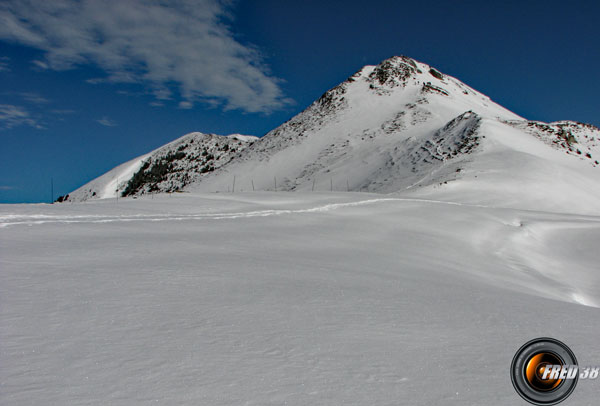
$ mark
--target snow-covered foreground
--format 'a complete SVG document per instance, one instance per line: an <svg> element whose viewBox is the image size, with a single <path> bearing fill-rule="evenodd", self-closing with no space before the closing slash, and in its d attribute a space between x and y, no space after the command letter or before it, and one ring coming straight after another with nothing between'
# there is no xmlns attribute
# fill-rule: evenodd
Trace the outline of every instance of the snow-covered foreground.
<svg viewBox="0 0 600 406"><path fill-rule="evenodd" d="M0 404L5 405L510 405L525 404L513 390L508 373L515 351L529 339L547 335L568 343L582 365L600 365L600 272L600 217L504 209L358 193L243 193L195 195L186 194L56 205L0 206ZM599 381L582 381L564 405L596 405Z"/></svg>

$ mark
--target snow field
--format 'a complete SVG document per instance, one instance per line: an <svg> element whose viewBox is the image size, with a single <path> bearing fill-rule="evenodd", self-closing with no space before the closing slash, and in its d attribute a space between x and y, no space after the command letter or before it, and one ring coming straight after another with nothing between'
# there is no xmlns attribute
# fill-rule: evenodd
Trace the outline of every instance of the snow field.
<svg viewBox="0 0 600 406"><path fill-rule="evenodd" d="M599 365L597 340L600 324L596 242L600 239L600 221L596 216L498 208L355 193L240 193L203 195L185 194L56 205L13 205L0 207L0 354L0 403L8 405L144 405L148 404L215 405L368 405L504 405L522 403L511 386L508 370L514 353L527 339L549 335L569 344L582 365ZM582 382L568 401L570 405L596 405L597 381Z"/></svg>

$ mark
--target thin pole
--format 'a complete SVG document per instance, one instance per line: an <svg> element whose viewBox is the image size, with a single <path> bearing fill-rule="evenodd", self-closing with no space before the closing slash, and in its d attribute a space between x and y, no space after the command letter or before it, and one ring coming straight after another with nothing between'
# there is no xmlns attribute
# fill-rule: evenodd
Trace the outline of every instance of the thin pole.
<svg viewBox="0 0 600 406"><path fill-rule="evenodd" d="M330 182L330 188L332 192L333 190L333 182L331 177Z"/></svg>
<svg viewBox="0 0 600 406"><path fill-rule="evenodd" d="M53 195L53 179L51 176L51 199L50 203L53 204L54 200Z"/></svg>
<svg viewBox="0 0 600 406"><path fill-rule="evenodd" d="M254 183L252 179L251 181L252 183L252 188L254 192L255 190Z"/></svg>
<svg viewBox="0 0 600 406"><path fill-rule="evenodd" d="M232 193L236 192L235 191L235 183L236 177L234 174L233 180Z"/></svg>
<svg viewBox="0 0 600 406"><path fill-rule="evenodd" d="M349 191L349 182L347 178L347 191Z"/></svg>
<svg viewBox="0 0 600 406"><path fill-rule="evenodd" d="M312 189L312 191L314 191L316 178L313 178Z"/></svg>
<svg viewBox="0 0 600 406"><path fill-rule="evenodd" d="M276 177L274 177L274 181L275 191L277 191L277 188Z"/></svg>

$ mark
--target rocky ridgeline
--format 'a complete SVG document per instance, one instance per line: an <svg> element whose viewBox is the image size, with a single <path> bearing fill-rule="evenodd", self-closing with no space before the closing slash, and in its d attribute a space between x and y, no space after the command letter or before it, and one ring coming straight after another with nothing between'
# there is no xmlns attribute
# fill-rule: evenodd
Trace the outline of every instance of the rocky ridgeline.
<svg viewBox="0 0 600 406"><path fill-rule="evenodd" d="M238 135L223 136L212 134L205 134L196 132L188 134L158 149L142 160L140 166L129 179L118 179L115 188L118 195L122 197L142 195L152 193L170 193L182 191L187 185L211 173L235 159L241 157L241 152L253 143L258 137ZM83 187L72 193L58 198L56 202L64 202L74 200L86 200L101 197L104 191L92 182L88 187Z"/></svg>
<svg viewBox="0 0 600 406"><path fill-rule="evenodd" d="M242 150L253 143L245 137L223 136L212 134L193 133L166 147L161 149L149 157L143 162L141 167L128 182L121 193L122 197L157 192L175 192L180 191L186 186L206 174L214 171L239 156Z"/></svg>
<svg viewBox="0 0 600 406"><path fill-rule="evenodd" d="M571 121L560 121L551 123L547 123L536 121L513 121L509 123L515 127L523 129L555 148L564 150L567 154L578 156L583 160L587 160L595 167L599 166L600 154L600 129L592 125L588 124Z"/></svg>
<svg viewBox="0 0 600 406"><path fill-rule="evenodd" d="M282 145L281 136L286 138L285 147L301 142L301 138L305 136L307 132L318 129L335 118L336 114L349 106L346 96L349 86L363 75L363 68L343 82L326 92L303 111L267 134L261 141L260 149L272 153L280 149ZM377 94L382 95L392 94L393 88L406 86L408 80L417 73L422 73L413 59L403 56L396 56L385 60L375 67L366 79L369 84L369 88ZM439 78L444 77L441 73L432 68L432 75Z"/></svg>

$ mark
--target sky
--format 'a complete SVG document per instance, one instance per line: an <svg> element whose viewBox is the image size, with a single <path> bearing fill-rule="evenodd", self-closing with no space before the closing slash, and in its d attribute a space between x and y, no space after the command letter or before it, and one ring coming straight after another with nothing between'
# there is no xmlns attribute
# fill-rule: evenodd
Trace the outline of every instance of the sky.
<svg viewBox="0 0 600 406"><path fill-rule="evenodd" d="M407 55L457 78L525 118L549 122L566 119L600 125L600 33L597 28L600 1L384 1L178 0L174 1L28 0L1 0L0 13L0 203L47 202L73 190L110 169L192 131L222 134L238 133L261 136L298 113L326 91L366 65L374 65L394 55Z"/></svg>

